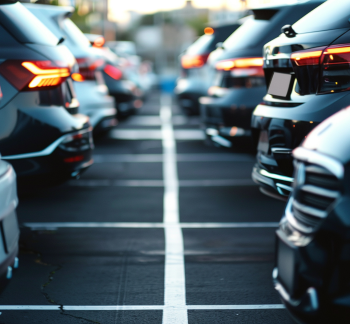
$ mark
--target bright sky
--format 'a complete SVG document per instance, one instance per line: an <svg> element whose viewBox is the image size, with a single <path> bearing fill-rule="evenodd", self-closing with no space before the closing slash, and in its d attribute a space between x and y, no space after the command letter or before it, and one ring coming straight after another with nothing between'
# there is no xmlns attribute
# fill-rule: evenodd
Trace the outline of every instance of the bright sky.
<svg viewBox="0 0 350 324"><path fill-rule="evenodd" d="M134 11L142 13L152 13L160 11L165 11L182 8L186 5L186 0L122 0L109 0L109 19L123 23L129 21L129 16L128 11ZM193 6L199 8L209 8L218 9L224 6L232 10L236 10L241 8L241 0L192 0ZM267 4L292 2L296 2L299 0L247 0L247 6L252 7Z"/></svg>
<svg viewBox="0 0 350 324"><path fill-rule="evenodd" d="M159 11L164 11L181 8L185 6L187 0L172 0L168 1L164 0L122 0L124 1L116 0L109 0L110 15L110 19L118 21L126 21L129 17L127 13L128 10L136 11L142 13L151 13ZM194 7L203 8L219 8L226 4L228 8L240 8L240 0L193 0L192 3Z"/></svg>

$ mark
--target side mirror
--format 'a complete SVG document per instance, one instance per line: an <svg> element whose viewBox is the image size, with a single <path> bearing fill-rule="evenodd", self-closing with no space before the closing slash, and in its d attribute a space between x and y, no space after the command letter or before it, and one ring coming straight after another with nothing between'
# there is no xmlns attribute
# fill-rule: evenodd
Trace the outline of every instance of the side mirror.
<svg viewBox="0 0 350 324"><path fill-rule="evenodd" d="M219 49L225 49L224 46L223 42L220 42L216 44L216 48Z"/></svg>

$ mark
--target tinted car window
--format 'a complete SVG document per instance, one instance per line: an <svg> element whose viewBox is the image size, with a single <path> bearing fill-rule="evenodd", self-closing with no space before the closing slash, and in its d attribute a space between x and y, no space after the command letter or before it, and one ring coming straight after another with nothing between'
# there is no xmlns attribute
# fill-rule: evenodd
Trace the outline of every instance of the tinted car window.
<svg viewBox="0 0 350 324"><path fill-rule="evenodd" d="M12 46L18 44L18 43L11 34L8 33L6 29L4 29L4 27L0 25L0 36L1 34L0 41L0 46ZM0 48L0 55L0 57L2 53Z"/></svg>
<svg viewBox="0 0 350 324"><path fill-rule="evenodd" d="M54 36L46 26L42 23L30 12L20 3L14 3L16 4L0 5L0 21L1 25L5 27L9 33L11 33L19 42L24 43L29 43L54 46L59 42L58 38Z"/></svg>
<svg viewBox="0 0 350 324"><path fill-rule="evenodd" d="M298 33L306 33L327 30L343 28L350 27L349 19L350 17L350 4L349 0L328 0L305 16L293 25L293 29Z"/></svg>
<svg viewBox="0 0 350 324"><path fill-rule="evenodd" d="M69 38L72 39L74 44L78 46L85 47L90 47L90 42L87 38L75 24L68 18L66 18L62 23L62 25L63 29Z"/></svg>
<svg viewBox="0 0 350 324"><path fill-rule="evenodd" d="M235 49L240 49L245 48L252 47L259 43L262 37L264 37L266 33L265 28L270 24L269 20L255 19L254 16L250 16L224 43L224 48Z"/></svg>
<svg viewBox="0 0 350 324"><path fill-rule="evenodd" d="M210 51L210 46L214 38L214 35L203 35L194 43L187 49L186 54L197 54L206 53Z"/></svg>

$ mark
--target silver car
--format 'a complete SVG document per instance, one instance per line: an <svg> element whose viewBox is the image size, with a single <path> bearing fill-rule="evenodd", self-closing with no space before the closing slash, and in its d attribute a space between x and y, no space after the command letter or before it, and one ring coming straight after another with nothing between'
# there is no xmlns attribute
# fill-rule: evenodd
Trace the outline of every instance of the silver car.
<svg viewBox="0 0 350 324"><path fill-rule="evenodd" d="M79 65L79 72L72 75L75 91L80 104L80 112L90 117L91 124L95 131L102 131L107 130L117 124L115 102L114 98L108 95L108 89L103 79L102 70L105 63L97 54L94 48L92 48L90 42L80 30L68 17L75 11L73 7L50 6L37 4L25 4L26 8L30 10L38 19L46 25L54 35L63 41L76 58Z"/></svg>

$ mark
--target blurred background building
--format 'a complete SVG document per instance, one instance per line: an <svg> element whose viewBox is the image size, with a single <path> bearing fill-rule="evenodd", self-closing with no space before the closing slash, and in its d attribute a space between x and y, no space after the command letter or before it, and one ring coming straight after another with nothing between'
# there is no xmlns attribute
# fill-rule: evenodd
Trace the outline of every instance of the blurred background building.
<svg viewBox="0 0 350 324"><path fill-rule="evenodd" d="M76 8L75 12L71 18L84 33L104 34L106 41L130 41L135 42L138 55L155 63L156 72L160 74L173 74L178 63L178 56L184 50L203 33L204 27L218 24L233 23L246 14L249 8L264 5L289 2L294 3L299 0L219 0L214 2L206 0L177 0L180 5L176 7L176 0L166 4L159 0L148 1L149 9L153 8L154 12L148 12L136 4L135 9L135 1L131 1L128 9L128 4L113 0L29 0L33 2L57 5L70 5ZM164 6L170 6L168 10L164 10ZM160 9L157 11L157 2Z"/></svg>

